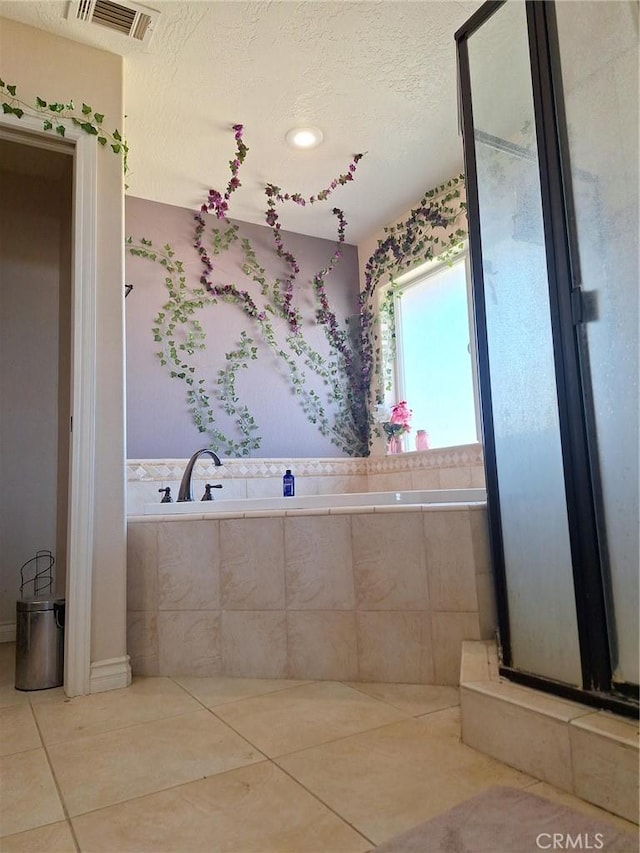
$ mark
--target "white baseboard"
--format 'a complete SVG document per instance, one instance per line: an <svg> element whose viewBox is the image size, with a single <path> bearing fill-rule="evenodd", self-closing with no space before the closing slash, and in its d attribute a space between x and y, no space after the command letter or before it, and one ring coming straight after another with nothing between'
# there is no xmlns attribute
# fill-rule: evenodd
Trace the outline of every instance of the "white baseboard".
<svg viewBox="0 0 640 853"><path fill-rule="evenodd" d="M16 642L16 622L0 622L0 643Z"/></svg>
<svg viewBox="0 0 640 853"><path fill-rule="evenodd" d="M108 659L100 661L92 662L90 672L90 690L91 694L127 687L131 684L131 669L129 661L129 656L126 655L118 658Z"/></svg>

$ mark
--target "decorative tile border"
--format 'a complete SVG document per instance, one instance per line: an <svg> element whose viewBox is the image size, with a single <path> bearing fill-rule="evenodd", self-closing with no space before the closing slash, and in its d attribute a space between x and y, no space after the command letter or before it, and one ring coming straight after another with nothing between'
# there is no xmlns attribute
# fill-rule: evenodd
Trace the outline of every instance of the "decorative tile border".
<svg viewBox="0 0 640 853"><path fill-rule="evenodd" d="M478 466L484 464L481 444L471 444L462 446L407 453L390 456L356 458L276 459L225 459L221 468L217 468L210 459L204 458L196 463L193 478L200 479L223 474L225 479L271 478L281 476L286 467L295 469L296 477L323 476L351 476L375 474L409 472L418 470ZM126 466L127 482L181 480L188 459L143 459L128 461Z"/></svg>

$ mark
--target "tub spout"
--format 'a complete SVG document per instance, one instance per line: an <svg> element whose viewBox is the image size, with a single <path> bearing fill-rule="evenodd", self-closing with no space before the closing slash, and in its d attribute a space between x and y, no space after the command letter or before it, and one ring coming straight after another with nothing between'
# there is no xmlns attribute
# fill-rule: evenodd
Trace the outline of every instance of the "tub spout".
<svg viewBox="0 0 640 853"><path fill-rule="evenodd" d="M213 459L215 466L221 466L222 464L216 453L206 448L195 452L189 460L180 484L177 500L178 502L193 501L192 484L191 482L193 469L197 460L203 455L208 455Z"/></svg>

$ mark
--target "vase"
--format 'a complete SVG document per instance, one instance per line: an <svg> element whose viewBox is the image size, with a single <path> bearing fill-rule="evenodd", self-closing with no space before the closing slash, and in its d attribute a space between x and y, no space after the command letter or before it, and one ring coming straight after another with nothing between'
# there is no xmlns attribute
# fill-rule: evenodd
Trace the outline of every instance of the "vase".
<svg viewBox="0 0 640 853"><path fill-rule="evenodd" d="M403 452L402 447L402 443L400 437L394 437L389 438L387 446L387 455L393 455L398 454Z"/></svg>
<svg viewBox="0 0 640 853"><path fill-rule="evenodd" d="M416 451L426 450L430 448L430 442L428 433L425 430L419 429L416 434Z"/></svg>

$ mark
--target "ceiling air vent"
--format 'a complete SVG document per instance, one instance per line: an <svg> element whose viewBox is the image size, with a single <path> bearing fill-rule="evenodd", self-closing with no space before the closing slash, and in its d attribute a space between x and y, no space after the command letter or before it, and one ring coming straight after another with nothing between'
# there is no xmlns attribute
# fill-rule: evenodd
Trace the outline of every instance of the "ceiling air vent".
<svg viewBox="0 0 640 853"><path fill-rule="evenodd" d="M154 29L154 25L159 13L153 10L135 3L118 3L111 0L74 0L69 5L67 18L96 24L110 29L128 37L147 44Z"/></svg>

